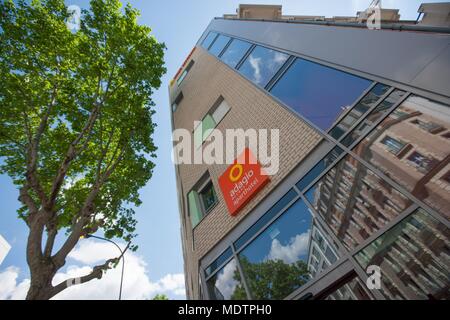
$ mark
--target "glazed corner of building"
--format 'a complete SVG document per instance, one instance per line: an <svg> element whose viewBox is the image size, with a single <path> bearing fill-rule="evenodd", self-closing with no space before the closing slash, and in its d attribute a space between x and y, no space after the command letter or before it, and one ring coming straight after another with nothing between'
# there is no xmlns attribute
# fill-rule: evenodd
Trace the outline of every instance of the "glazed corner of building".
<svg viewBox="0 0 450 320"><path fill-rule="evenodd" d="M412 21L401 20L399 9L381 9L381 30L368 30L367 25L368 11L359 12L353 17L336 17L283 15L281 5L240 5L235 14L226 14L222 17L213 19L170 83L169 88L173 129L186 128L193 132L193 121L202 119L217 102L219 98L226 101L232 111L219 124L218 129L234 128L236 123L244 129L269 123L281 127L280 119L299 129L292 130L290 141L301 135L309 138L303 142L287 142L298 155L284 151L280 161L286 163L268 185L249 202L235 218L229 215L217 181L218 177L226 169L227 165L176 165L177 186L179 201L187 297L191 299L211 298L206 284L205 269L225 252L228 244L232 243L260 218L325 154L321 150L327 141L317 131L315 126L295 113L278 100L225 64L201 46L203 40L212 32L280 51L287 54L367 79L373 82L385 84L396 90L400 90L446 104L450 104L450 3L430 3L419 6L417 19ZM218 198L217 204L193 228L189 215L188 194L204 177L206 172L211 180ZM238 112L254 98L259 109L253 111L263 113L264 120L254 115L246 115ZM425 208L437 215L438 211L415 199L417 208ZM293 292L290 298L299 298ZM247 297L250 291L245 284Z"/></svg>

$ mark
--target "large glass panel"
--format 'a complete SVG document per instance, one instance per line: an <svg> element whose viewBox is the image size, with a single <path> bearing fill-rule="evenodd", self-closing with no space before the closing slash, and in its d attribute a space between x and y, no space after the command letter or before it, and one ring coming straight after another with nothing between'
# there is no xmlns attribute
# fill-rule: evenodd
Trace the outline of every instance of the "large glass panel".
<svg viewBox="0 0 450 320"><path fill-rule="evenodd" d="M364 289L364 284L356 275L327 295L323 300L371 300L371 298Z"/></svg>
<svg viewBox="0 0 450 320"><path fill-rule="evenodd" d="M307 198L334 233L348 249L354 248L406 209L412 202L351 156L347 155L323 176L306 194Z"/></svg>
<svg viewBox="0 0 450 320"><path fill-rule="evenodd" d="M307 282L310 278L307 262L311 230L312 217L309 210L301 199L294 204L274 222L239 254L239 257L247 283L254 299L283 299L294 290Z"/></svg>
<svg viewBox="0 0 450 320"><path fill-rule="evenodd" d="M378 121L389 112L390 108L400 100L406 93L400 90L395 90L385 99L360 122L347 136L342 139L341 143L348 147L361 137L362 137L368 133L376 122Z"/></svg>
<svg viewBox="0 0 450 320"><path fill-rule="evenodd" d="M307 187L311 183L330 165L336 160L343 151L340 147L335 147L323 158L304 176L300 180L296 185L301 191Z"/></svg>
<svg viewBox="0 0 450 320"><path fill-rule="evenodd" d="M221 35L219 35L219 36L214 42L212 46L210 47L209 52L215 55L215 56L219 56L222 51L231 38L227 36Z"/></svg>
<svg viewBox="0 0 450 320"><path fill-rule="evenodd" d="M423 201L450 219L450 183L444 178L450 167L450 140L442 135L450 131L450 107L419 96L411 96L406 100L384 120L364 139L354 148L354 152L372 164L392 179L407 189L417 198ZM424 130L422 126L416 124L419 123L434 123L432 130ZM436 131L438 125L440 129Z"/></svg>
<svg viewBox="0 0 450 320"><path fill-rule="evenodd" d="M202 46L206 49L210 48L209 47L212 43L216 37L217 35L218 34L214 32L210 32L204 39L202 43Z"/></svg>
<svg viewBox="0 0 450 320"><path fill-rule="evenodd" d="M355 256L356 260L365 269L370 265L380 266L381 276L381 287L380 292L388 299L450 299L450 231L444 224L435 219L424 210L420 209L403 220L394 227L382 235Z"/></svg>
<svg viewBox="0 0 450 320"><path fill-rule="evenodd" d="M237 250L243 246L248 241L260 230L272 219L293 200L299 194L293 189L288 192L279 200L254 224L241 236L238 239L234 244Z"/></svg>
<svg viewBox="0 0 450 320"><path fill-rule="evenodd" d="M188 197L189 213L191 221L192 227L195 227L199 222L202 218L202 212L200 207L199 209L198 200L197 202L198 197L198 193L193 190L188 193Z"/></svg>
<svg viewBox="0 0 450 320"><path fill-rule="evenodd" d="M220 300L243 300L248 299L244 288L241 282L240 276L235 259L233 259L207 281L207 285L209 293L211 299Z"/></svg>
<svg viewBox="0 0 450 320"><path fill-rule="evenodd" d="M285 63L289 56L288 55L275 50L269 49L264 47L256 46L240 67L239 70L242 74L255 83L260 86L265 87L270 80L277 72L284 63Z"/></svg>
<svg viewBox="0 0 450 320"><path fill-rule="evenodd" d="M309 249L308 259L308 270L313 278L338 260L338 256L337 251L332 241L330 240L328 235L318 226L316 221L314 221L312 227Z"/></svg>
<svg viewBox="0 0 450 320"><path fill-rule="evenodd" d="M235 68L240 60L241 60L251 46L251 44L247 42L237 39L233 39L232 41L221 57L221 60L233 68Z"/></svg>
<svg viewBox="0 0 450 320"><path fill-rule="evenodd" d="M211 274L219 267L228 259L232 256L232 251L231 247L229 247L205 269L205 274L207 278L210 274Z"/></svg>
<svg viewBox="0 0 450 320"><path fill-rule="evenodd" d="M343 72L308 61L301 59L296 60L277 83L271 88L271 93L300 114L323 130L328 130L336 121L345 110L356 101L367 88L371 85L371 81Z"/></svg>
<svg viewBox="0 0 450 320"><path fill-rule="evenodd" d="M381 96L385 94L389 90L389 86L379 83L378 83L358 102L352 110L348 112L330 132L330 134L336 139L338 139L372 107L377 103Z"/></svg>

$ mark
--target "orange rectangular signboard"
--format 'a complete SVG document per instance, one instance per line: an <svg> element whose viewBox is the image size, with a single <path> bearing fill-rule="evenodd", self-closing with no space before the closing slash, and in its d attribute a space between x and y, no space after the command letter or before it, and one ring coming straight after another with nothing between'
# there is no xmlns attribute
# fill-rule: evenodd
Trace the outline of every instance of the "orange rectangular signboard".
<svg viewBox="0 0 450 320"><path fill-rule="evenodd" d="M255 158L249 148L246 148L242 154L227 169L219 178L218 182L230 214L234 217L238 212L269 180L268 176L264 174L264 172L260 165Z"/></svg>

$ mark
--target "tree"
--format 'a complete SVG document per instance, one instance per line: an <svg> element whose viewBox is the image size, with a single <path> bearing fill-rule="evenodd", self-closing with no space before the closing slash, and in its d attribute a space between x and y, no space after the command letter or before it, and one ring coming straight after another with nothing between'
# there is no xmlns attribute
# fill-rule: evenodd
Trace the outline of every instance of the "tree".
<svg viewBox="0 0 450 320"><path fill-rule="evenodd" d="M245 274L248 285L254 299L261 299L265 300L272 299L283 299L297 288L306 283L310 278L306 263L300 260L290 264L286 263L281 260L268 260L257 263L251 263L246 257L241 257L240 261ZM246 297L244 289L240 285L234 292L231 299L242 299ZM235 280L240 281L240 275L236 272L234 276Z"/></svg>
<svg viewBox="0 0 450 320"><path fill-rule="evenodd" d="M64 266L66 258L82 236L102 230L107 238L115 237L130 241L136 236L133 206L141 204L138 191L152 176L156 148L152 140L154 104L151 98L153 91L159 87L165 70L163 58L165 46L152 36L150 27L137 24L138 11L128 5L122 9L120 0L90 0L90 10L82 10L79 31L69 30L66 23L70 16L63 0L2 1L0 5L0 156L2 160L0 173L9 175L19 190L19 199L22 205L17 214L29 227L26 256L30 271L31 283L26 299L48 299L65 289L72 283L83 283L95 278L100 279L105 271L117 264L119 258L113 258L94 268L92 272L76 280L72 279L53 285L52 280L57 271ZM63 232L62 245L55 246L55 237Z"/></svg>
<svg viewBox="0 0 450 320"><path fill-rule="evenodd" d="M169 298L164 294L156 294L153 298L152 300L169 300Z"/></svg>

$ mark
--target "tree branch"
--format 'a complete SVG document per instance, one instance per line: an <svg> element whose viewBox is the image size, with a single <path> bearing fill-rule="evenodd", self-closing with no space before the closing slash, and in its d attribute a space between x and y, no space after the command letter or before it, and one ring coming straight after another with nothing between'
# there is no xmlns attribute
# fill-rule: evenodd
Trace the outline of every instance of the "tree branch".
<svg viewBox="0 0 450 320"><path fill-rule="evenodd" d="M84 283L94 279L101 279L105 271L111 269L111 265L119 262L123 257L125 253L128 249L130 245L130 241L125 248L121 253L121 255L116 258L111 259L107 260L104 264L100 265L94 267L92 272L90 274L77 278L72 278L62 282L57 285L53 287L51 296L53 296L73 285L76 285Z"/></svg>

